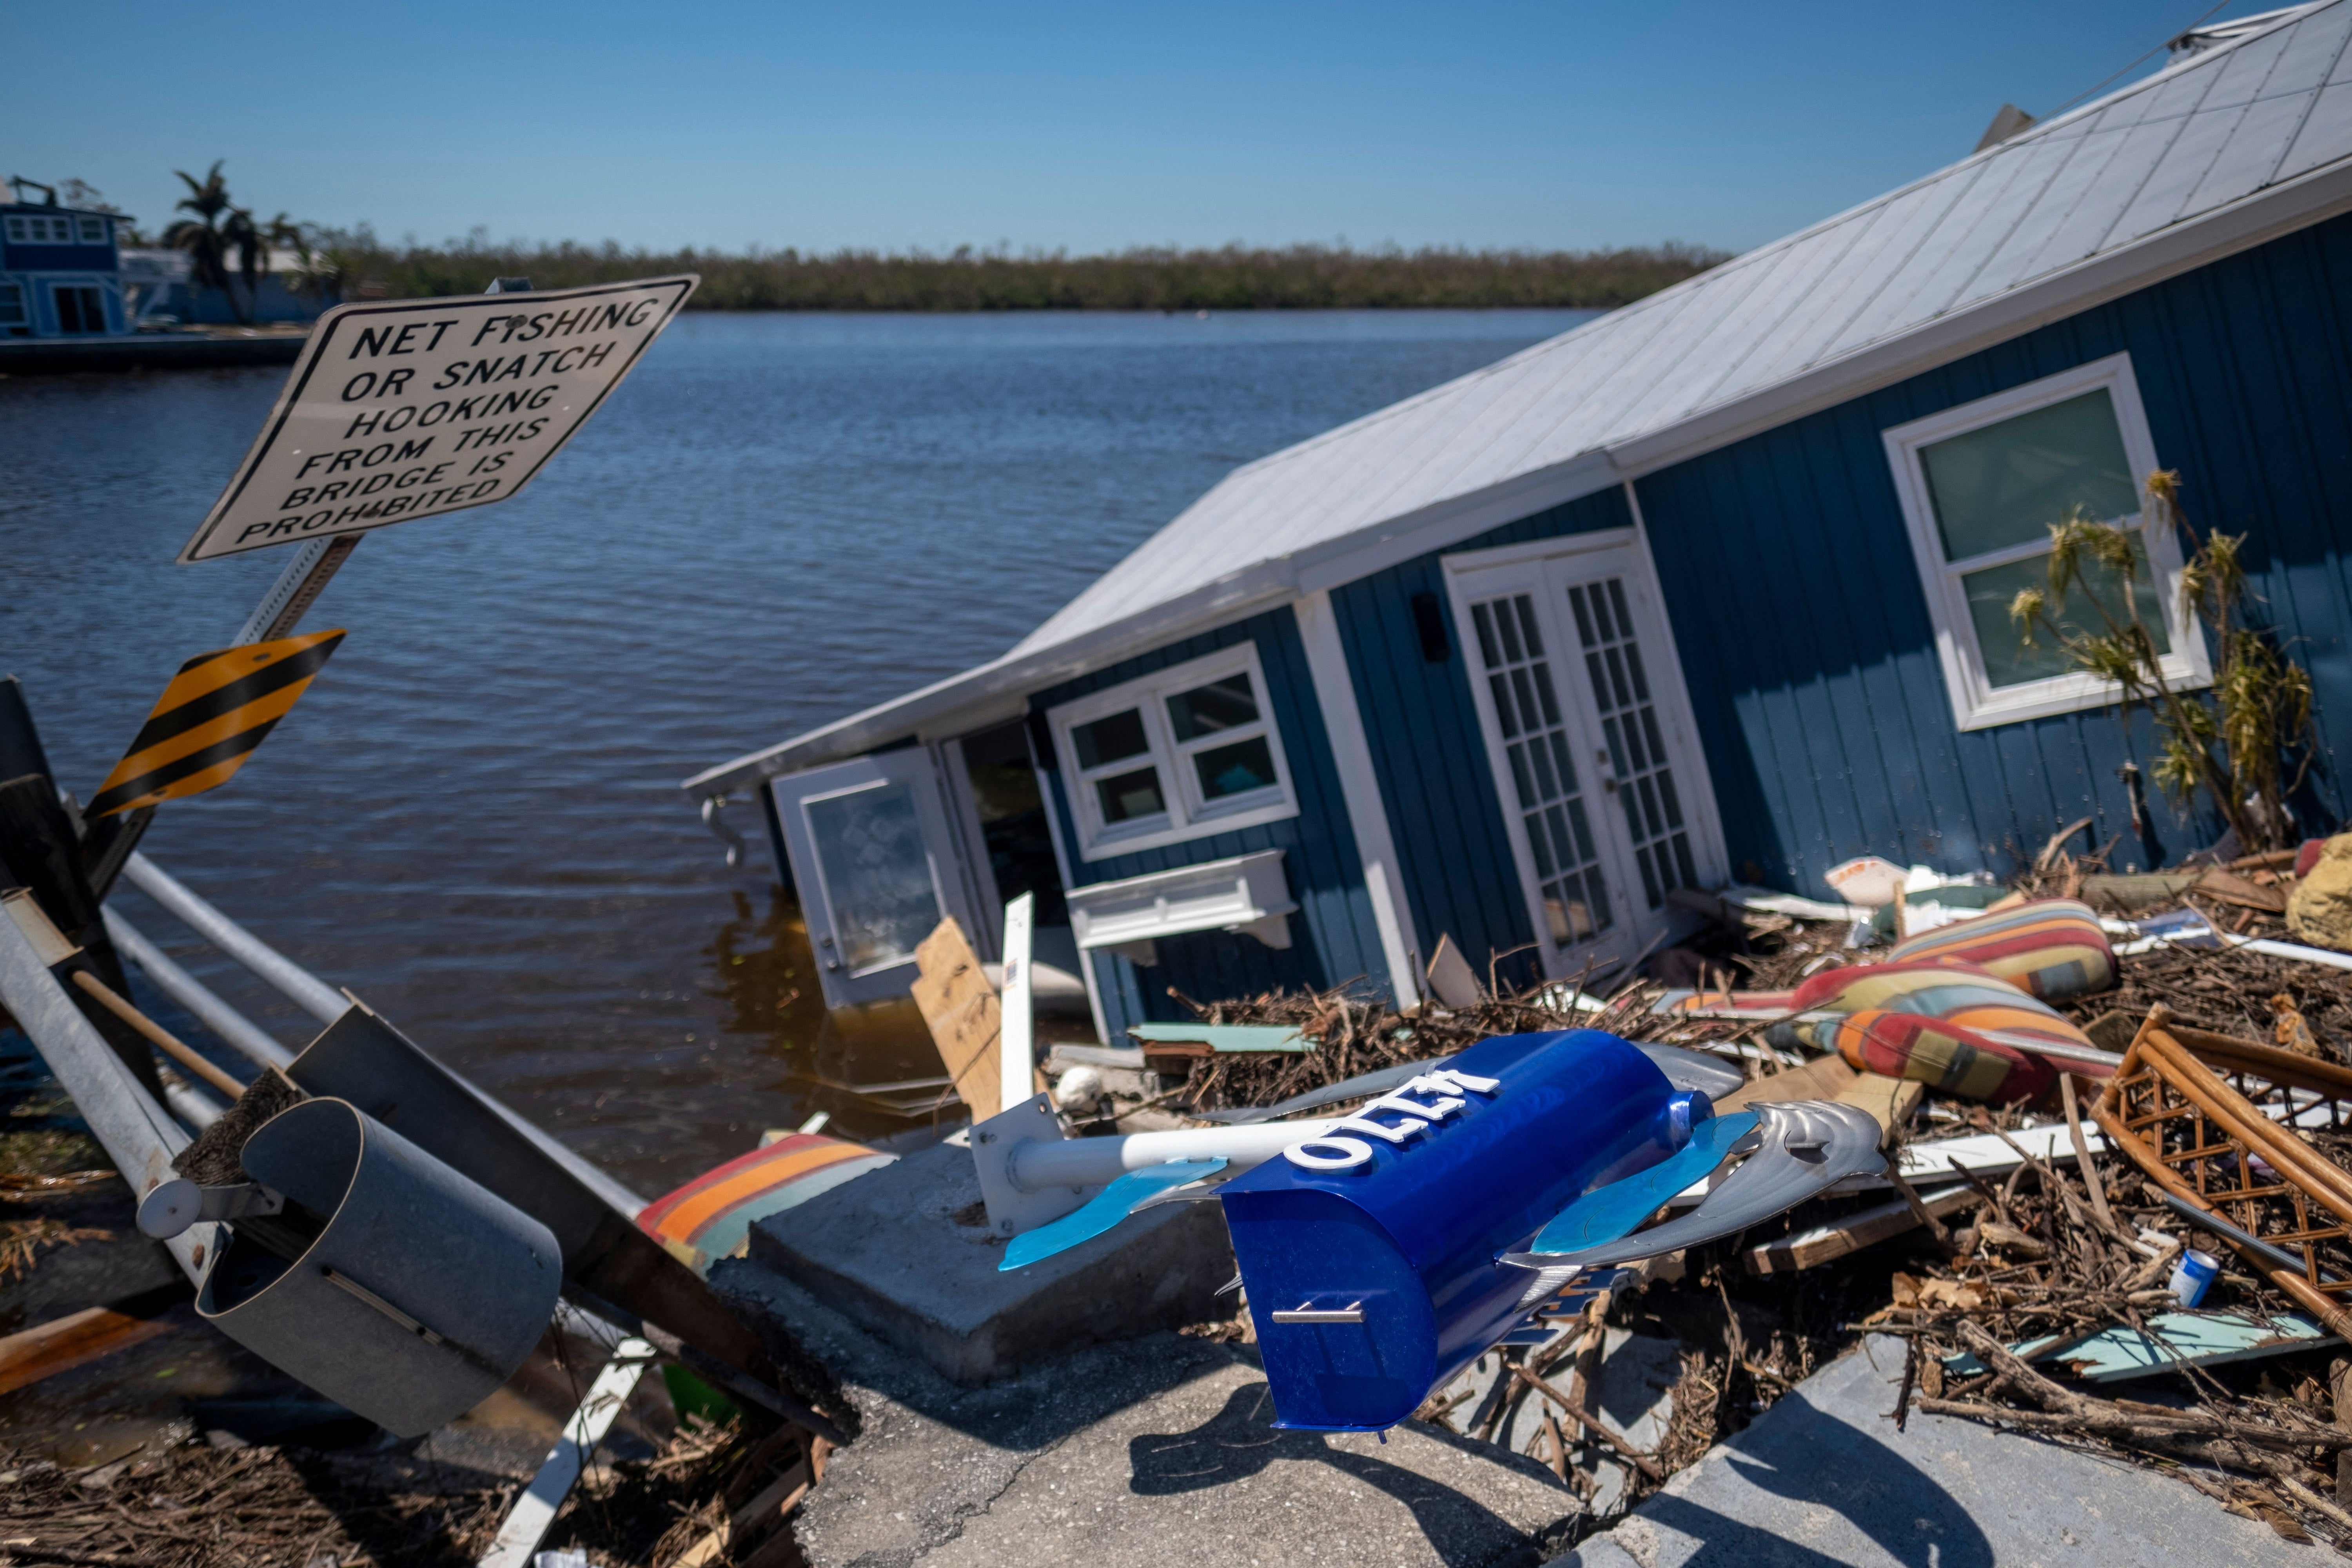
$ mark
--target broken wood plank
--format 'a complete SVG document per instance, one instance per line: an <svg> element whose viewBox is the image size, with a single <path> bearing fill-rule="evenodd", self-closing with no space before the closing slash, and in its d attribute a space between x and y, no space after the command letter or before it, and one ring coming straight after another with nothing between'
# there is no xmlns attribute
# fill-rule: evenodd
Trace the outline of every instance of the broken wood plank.
<svg viewBox="0 0 2352 1568"><path fill-rule="evenodd" d="M69 1314L0 1339L0 1394L11 1392L167 1332L168 1323L105 1307L96 1307Z"/></svg>
<svg viewBox="0 0 2352 1568"><path fill-rule="evenodd" d="M1919 1227L1919 1219L1906 1200L1896 1199L1750 1249L1743 1255L1748 1271L1758 1275L1784 1274L1817 1266ZM1920 1194L1921 1205L1939 1221L1982 1203L1982 1195L1969 1186L1957 1186Z"/></svg>
<svg viewBox="0 0 2352 1568"><path fill-rule="evenodd" d="M2260 886L2219 867L2207 869L2198 879L2193 891L2221 902L2273 914L2284 913L2285 895L2278 889Z"/></svg>
<svg viewBox="0 0 2352 1568"><path fill-rule="evenodd" d="M2029 1361L2063 1363L2077 1375L2095 1383L2121 1382L2178 1370L2182 1364L2209 1367L2315 1348L2336 1339L2314 1320L2301 1313L2282 1313L2273 1317L2249 1311L2212 1312L2176 1311L2151 1316L2145 1331L2122 1324L2074 1339L2059 1337L2011 1347L2011 1352ZM1944 1361L1947 1376L1973 1376L1988 1369L1975 1354L1961 1352Z"/></svg>
<svg viewBox="0 0 2352 1568"><path fill-rule="evenodd" d="M1862 1075L1837 1056L1825 1056L1770 1076L1756 1079L1716 1102L1717 1114L1727 1114L1757 1104L1803 1100L1834 1100Z"/></svg>
<svg viewBox="0 0 2352 1568"><path fill-rule="evenodd" d="M1907 1125L1921 1101L1926 1085L1915 1080L1895 1079L1874 1073L1861 1073L1834 1097L1836 1102L1855 1107L1872 1115L1881 1127L1883 1142L1897 1126Z"/></svg>
<svg viewBox="0 0 2352 1568"><path fill-rule="evenodd" d="M1277 1026L1218 1026L1186 1024L1148 1024L1129 1026L1128 1034L1144 1044L1149 1054L1205 1058L1216 1054L1303 1053L1317 1049L1317 1042L1305 1037L1298 1028Z"/></svg>
<svg viewBox="0 0 2352 1568"><path fill-rule="evenodd" d="M1486 1000L1485 992L1470 964L1449 934L1442 934L1424 975L1431 994L1448 1008L1473 1008Z"/></svg>
<svg viewBox="0 0 2352 1568"><path fill-rule="evenodd" d="M1003 1019L998 996L958 922L951 917L942 921L916 950L918 974L910 992L961 1098L978 1118L993 1112L1002 1092L999 1056Z"/></svg>

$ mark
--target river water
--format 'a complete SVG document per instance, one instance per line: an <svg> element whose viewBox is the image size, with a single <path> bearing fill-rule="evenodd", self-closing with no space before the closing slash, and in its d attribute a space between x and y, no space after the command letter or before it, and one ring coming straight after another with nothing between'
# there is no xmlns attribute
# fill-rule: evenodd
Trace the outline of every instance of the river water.
<svg viewBox="0 0 2352 1568"><path fill-rule="evenodd" d="M777 894L754 808L730 814L754 842L745 867L730 872L677 783L688 773L993 657L1235 466L1567 330L1590 311L949 316L685 316L532 489L513 503L372 532L303 624L352 634L298 708L226 788L162 808L145 851L242 921L648 1195L826 1106L855 1131L878 1132L810 1082L852 1070L865 1082L940 1070L908 1014L826 1018L795 910ZM182 660L226 643L282 563L278 551L183 568L172 563L270 408L281 369L0 379L0 672L22 676L60 781L88 799ZM131 920L291 1046L317 1027L126 885L115 897Z"/></svg>

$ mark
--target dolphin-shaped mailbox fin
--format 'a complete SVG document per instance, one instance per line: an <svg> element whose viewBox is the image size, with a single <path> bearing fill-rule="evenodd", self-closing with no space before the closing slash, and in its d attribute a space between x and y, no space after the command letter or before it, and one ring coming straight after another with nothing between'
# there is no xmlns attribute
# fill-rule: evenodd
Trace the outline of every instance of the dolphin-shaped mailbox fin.
<svg viewBox="0 0 2352 1568"><path fill-rule="evenodd" d="M1851 1177L1883 1168L1877 1122L1853 1108L1811 1102L1772 1103L1719 1118L1677 1052L1663 1062L1612 1035L1584 1030L1495 1037L1422 1069L1348 1116L1106 1138L1067 1139L1043 1095L974 1127L971 1139L992 1229L1010 1238L1003 1268L1024 1268L1096 1238L1150 1205L1202 1196L1223 1207L1281 1426L1377 1430L1404 1418L1427 1394L1501 1339L1532 1326L1528 1310L1586 1271L1730 1235ZM1693 1212L1646 1230L1638 1228L1678 1194L1743 1156Z"/></svg>

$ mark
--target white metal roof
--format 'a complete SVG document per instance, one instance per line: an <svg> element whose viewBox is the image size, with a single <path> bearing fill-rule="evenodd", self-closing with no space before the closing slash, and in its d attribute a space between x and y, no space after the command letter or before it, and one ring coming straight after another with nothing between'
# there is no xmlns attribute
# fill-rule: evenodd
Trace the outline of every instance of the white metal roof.
<svg viewBox="0 0 2352 1568"><path fill-rule="evenodd" d="M1038 685L1255 605L1334 584L1829 405L2352 206L2352 0L2323 0L1901 188L1509 358L1236 469L997 661L687 782L715 789L826 760L915 731L936 716Z"/></svg>

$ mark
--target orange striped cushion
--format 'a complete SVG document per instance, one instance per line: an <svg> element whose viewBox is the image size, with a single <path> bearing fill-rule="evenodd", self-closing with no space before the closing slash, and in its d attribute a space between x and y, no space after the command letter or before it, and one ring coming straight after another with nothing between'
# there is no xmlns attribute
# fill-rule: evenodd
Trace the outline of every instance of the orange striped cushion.
<svg viewBox="0 0 2352 1568"><path fill-rule="evenodd" d="M2095 912L2086 905L2072 900L2044 898L1921 933L1891 949L1890 962L1948 959L1974 964L2047 1001L2064 1000L2108 990L2116 982L2116 962L2110 942Z"/></svg>
<svg viewBox="0 0 2352 1568"><path fill-rule="evenodd" d="M2036 1097L2053 1083L2053 1068L2025 1043L2038 1037L2056 1047L2086 1048L2090 1043L2076 1026L2009 980L1970 963L1913 961L1826 971L1805 981L1791 997L1798 1011L1832 1013L1833 1017L1788 1026L1799 1041L1836 1052L1857 1069L1918 1080L1956 1095L2007 1102Z"/></svg>
<svg viewBox="0 0 2352 1568"><path fill-rule="evenodd" d="M700 1272L715 1258L730 1255L745 1242L751 1222L792 1206L863 1172L890 1163L895 1157L854 1142L814 1133L794 1133L716 1167L647 1205L638 1215L638 1226Z"/></svg>

